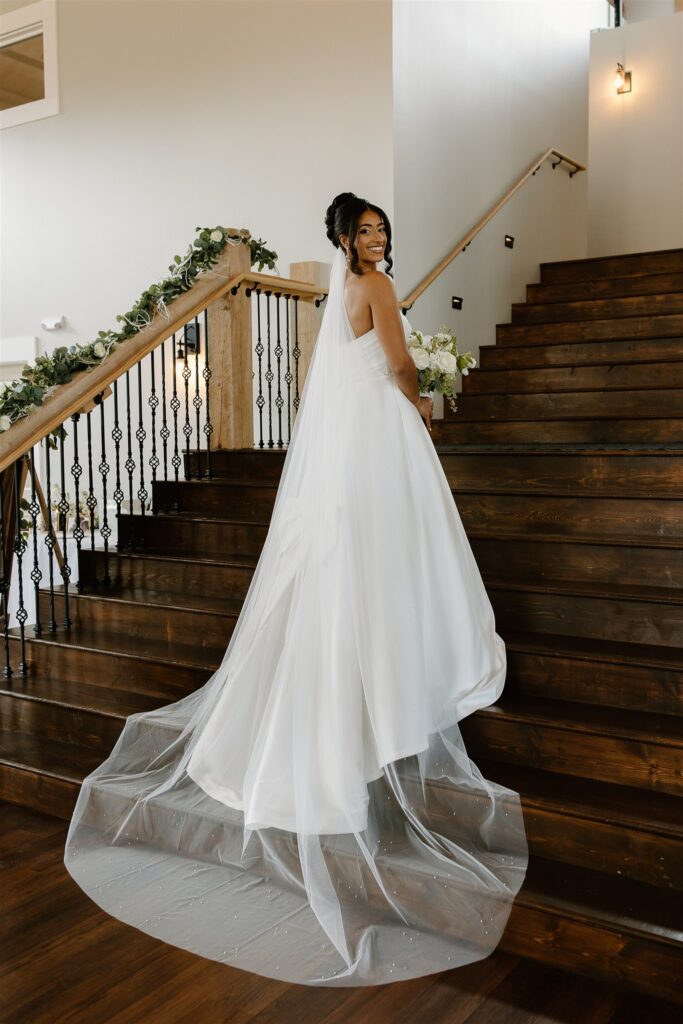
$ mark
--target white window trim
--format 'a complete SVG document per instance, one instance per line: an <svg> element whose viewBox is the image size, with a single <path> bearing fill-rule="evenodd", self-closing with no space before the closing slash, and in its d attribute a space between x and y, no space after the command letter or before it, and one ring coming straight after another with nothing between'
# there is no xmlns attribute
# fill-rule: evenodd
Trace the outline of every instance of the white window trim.
<svg viewBox="0 0 683 1024"><path fill-rule="evenodd" d="M45 98L0 111L0 129L13 127L60 113L58 69L57 56L57 27L56 0L41 0L35 3L0 16L0 47L12 44L42 33L43 39Z"/></svg>

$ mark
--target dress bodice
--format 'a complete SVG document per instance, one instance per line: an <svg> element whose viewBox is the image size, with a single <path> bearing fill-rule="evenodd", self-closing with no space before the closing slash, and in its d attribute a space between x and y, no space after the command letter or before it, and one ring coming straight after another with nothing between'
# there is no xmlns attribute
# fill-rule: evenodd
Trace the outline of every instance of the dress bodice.
<svg viewBox="0 0 683 1024"><path fill-rule="evenodd" d="M352 365L352 380L367 380L391 375L391 370L388 363L384 349L379 339L376 329L373 327L362 335L354 338L350 341L348 348L349 358ZM406 340L411 332L412 328L405 314L401 313Z"/></svg>

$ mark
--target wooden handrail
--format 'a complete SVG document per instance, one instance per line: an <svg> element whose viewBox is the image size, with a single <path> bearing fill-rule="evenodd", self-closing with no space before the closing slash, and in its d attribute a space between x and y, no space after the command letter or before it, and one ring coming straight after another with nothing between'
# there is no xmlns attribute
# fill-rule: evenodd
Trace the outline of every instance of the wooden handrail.
<svg viewBox="0 0 683 1024"><path fill-rule="evenodd" d="M414 303L453 260L469 245L472 240L495 215L523 185L529 177L536 173L546 159L552 156L558 157L557 163L552 166L565 162L576 169L570 173L570 178L579 171L586 170L586 166L551 147L525 171L499 201L494 204L482 219L478 221L476 225L461 238L451 250L399 305L404 311L410 308Z"/></svg>
<svg viewBox="0 0 683 1024"><path fill-rule="evenodd" d="M60 386L30 415L17 421L6 431L0 433L0 473L29 451L33 446L75 413L83 411L117 379L181 327L226 293L242 284L249 285L272 286L272 291L297 295L308 302L327 293L327 289L291 279L248 271L230 276L229 271L231 245L222 251L215 267L199 276L191 289L178 297L169 307L169 319L157 313L142 330L116 347L108 358L93 368L75 375L71 381Z"/></svg>

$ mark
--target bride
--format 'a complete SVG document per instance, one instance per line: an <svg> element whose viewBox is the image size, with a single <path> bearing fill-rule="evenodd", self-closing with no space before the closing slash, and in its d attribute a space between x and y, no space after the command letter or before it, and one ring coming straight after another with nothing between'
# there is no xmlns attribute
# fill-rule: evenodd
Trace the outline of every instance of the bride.
<svg viewBox="0 0 683 1024"><path fill-rule="evenodd" d="M466 754L458 721L499 698L505 679L507 652L431 437L431 399L419 397L416 371L405 342L412 327L399 310L391 276L391 228L383 210L349 192L336 196L326 215L327 234L336 249L322 322L300 401L265 543L221 665L199 691L153 712L130 715L109 758L84 780L68 832L64 863L82 890L111 915L159 939L212 959L284 981L330 986L372 985L438 972L486 957L497 946L526 870L527 848L518 794L486 780Z"/></svg>

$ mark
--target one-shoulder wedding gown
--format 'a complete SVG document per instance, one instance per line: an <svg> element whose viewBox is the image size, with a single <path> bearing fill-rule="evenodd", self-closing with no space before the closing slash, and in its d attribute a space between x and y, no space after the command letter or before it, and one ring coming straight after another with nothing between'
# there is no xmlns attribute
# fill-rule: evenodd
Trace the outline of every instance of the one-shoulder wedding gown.
<svg viewBox="0 0 683 1024"><path fill-rule="evenodd" d="M267 538L221 666L201 689L174 704L128 718L111 756L84 781L67 837L65 861L70 874L95 902L121 920L178 947L263 975L311 985L369 985L437 972L486 957L498 943L526 870L527 848L518 794L484 779L465 751L457 722L498 699L504 684L507 658L490 603L434 445L417 409L396 384L375 328L356 339L344 305L345 260L337 250L323 319L281 477Z"/></svg>

